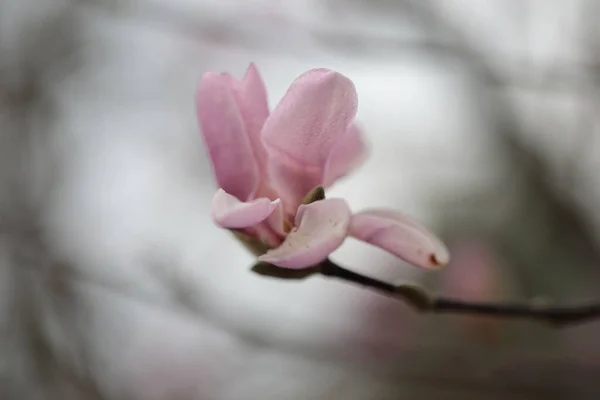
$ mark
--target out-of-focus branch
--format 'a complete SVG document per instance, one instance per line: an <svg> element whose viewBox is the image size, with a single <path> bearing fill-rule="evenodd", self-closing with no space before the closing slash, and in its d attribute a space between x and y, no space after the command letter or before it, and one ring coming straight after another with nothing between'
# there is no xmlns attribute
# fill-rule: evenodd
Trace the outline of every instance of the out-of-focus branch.
<svg viewBox="0 0 600 400"><path fill-rule="evenodd" d="M449 24L441 24L442 21L422 10L415 11L412 7L410 11L424 24L443 29L443 37L449 37L450 41L441 41L435 38L415 37L402 37L391 35L333 29L319 24L309 24L298 19L280 15L275 19L265 16L256 15L252 20L259 24L272 24L308 33L322 45L332 51L351 51L357 54L388 54L396 52L433 55L463 60L472 65L488 84L495 87L514 88L545 92L561 92L570 91L575 86L584 84L586 80L572 70L586 70L593 67L582 62L572 62L568 60L542 72L531 68L512 68L508 71L490 71L491 65L485 61L486 56L464 41L464 37ZM111 0L80 0L81 4L85 5L99 12L109 12L120 18L126 18L135 23L153 25L194 40L211 40L219 45L234 49L257 49L263 51L276 51L279 55L290 51L289 44L279 45L262 41L251 32L240 27L232 17L214 18L207 19L208 12L191 13L180 7L158 2L143 2L133 5L127 2L120 4ZM425 7L425 4L417 4L413 7ZM486 54L494 55L490 49Z"/></svg>
<svg viewBox="0 0 600 400"><path fill-rule="evenodd" d="M439 297L414 284L406 283L390 283L355 272L340 266L330 260L326 261L315 267L301 270L290 270L263 263L257 263L252 270L257 274L274 278L289 280L303 279L320 274L325 277L334 278L364 287L404 302L419 313L469 315L513 319L528 319L545 323L559 327L566 327L593 321L600 318L600 301L577 305L555 305L532 302L517 303L513 302L503 303L467 301L448 297ZM171 312L175 311L171 306L140 290L131 288L127 285L95 275L81 275L72 270L64 277L73 283L77 282L82 284L91 285L114 294L139 302L162 309L167 309ZM183 309L185 314L191 312L194 316L198 310ZM252 341L257 338L246 338Z"/></svg>

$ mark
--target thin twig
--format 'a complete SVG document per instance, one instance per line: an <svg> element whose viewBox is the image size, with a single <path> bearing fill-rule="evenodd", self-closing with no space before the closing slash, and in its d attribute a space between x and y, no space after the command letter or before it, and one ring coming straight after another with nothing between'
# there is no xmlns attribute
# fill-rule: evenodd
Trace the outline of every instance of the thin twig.
<svg viewBox="0 0 600 400"><path fill-rule="evenodd" d="M444 313L475 315L491 317L533 319L556 326L564 326L585 323L600 317L600 302L570 306L555 306L532 303L507 303L473 302L435 296L426 292L423 288L409 284L394 284L369 277L360 274L346 269L328 260L321 264L319 271L324 275L361 285L406 302L419 312L439 314Z"/></svg>

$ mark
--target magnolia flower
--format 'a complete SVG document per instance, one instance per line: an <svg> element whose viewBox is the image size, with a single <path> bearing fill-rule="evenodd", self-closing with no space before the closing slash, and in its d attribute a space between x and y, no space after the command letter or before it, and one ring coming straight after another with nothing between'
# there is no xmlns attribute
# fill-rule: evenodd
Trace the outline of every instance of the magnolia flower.
<svg viewBox="0 0 600 400"><path fill-rule="evenodd" d="M197 109L203 136L210 155L215 176L219 187L212 202L212 216L218 226L231 230L248 245L260 261L291 269L307 268L322 262L350 236L377 246L414 265L431 268L443 266L449 261L449 255L443 243L415 221L392 210L374 209L353 214L345 200L338 198L325 198L323 190L361 164L366 158L366 147L361 130L354 122L357 109L357 95L354 85L347 77L328 69L313 69L302 74L294 81L276 108L269 114L265 86L255 66L251 64L241 82L227 74L206 73L202 78L197 93Z"/></svg>

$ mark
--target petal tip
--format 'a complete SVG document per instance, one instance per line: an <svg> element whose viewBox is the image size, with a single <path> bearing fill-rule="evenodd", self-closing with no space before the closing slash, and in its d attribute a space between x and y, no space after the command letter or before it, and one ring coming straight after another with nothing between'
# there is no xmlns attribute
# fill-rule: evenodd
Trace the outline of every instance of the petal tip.
<svg viewBox="0 0 600 400"><path fill-rule="evenodd" d="M251 74L249 73L258 74L258 69L255 63L254 62L250 62L247 69L246 74Z"/></svg>
<svg viewBox="0 0 600 400"><path fill-rule="evenodd" d="M274 258L268 254L270 250L265 253L257 257L257 258L259 261L269 263L275 265L272 261L274 261Z"/></svg>
<svg viewBox="0 0 600 400"><path fill-rule="evenodd" d="M216 73L212 71L207 71L202 75L198 84L198 87L201 88L208 84L218 81L222 79L222 75L218 73Z"/></svg>
<svg viewBox="0 0 600 400"><path fill-rule="evenodd" d="M250 227L263 221L271 215L279 204L279 200L272 201L267 198L258 198L248 202L243 202L219 187L213 198L211 210L213 220L219 227L230 229L237 229Z"/></svg>
<svg viewBox="0 0 600 400"><path fill-rule="evenodd" d="M440 269L446 266L450 260L450 253L446 246L438 237L411 218L403 214L387 209L372 209L353 215L350 231L351 236L386 250L399 258L417 267L429 269Z"/></svg>
<svg viewBox="0 0 600 400"><path fill-rule="evenodd" d="M258 257L258 260L264 262L274 265L281 268L300 270L301 269L311 268L322 261L326 258L316 260L312 260L309 262L302 260L303 261L293 258L289 259L284 256L284 257L274 255L276 249L273 249Z"/></svg>
<svg viewBox="0 0 600 400"><path fill-rule="evenodd" d="M258 69L254 63L250 63L242 79L242 82L244 82L248 85L248 82L260 82L260 84L264 86L264 84L262 80L262 78L258 70Z"/></svg>
<svg viewBox="0 0 600 400"><path fill-rule="evenodd" d="M346 87L353 92L355 98L356 94L355 86L351 79L339 72L332 70L324 68L316 68L308 71L301 75L297 80L307 81L314 84L323 85L334 85L334 86L339 84Z"/></svg>
<svg viewBox="0 0 600 400"><path fill-rule="evenodd" d="M429 262L432 267L436 269L440 269L445 267L449 262L449 258L448 253L444 253L440 254L432 253L429 258Z"/></svg>

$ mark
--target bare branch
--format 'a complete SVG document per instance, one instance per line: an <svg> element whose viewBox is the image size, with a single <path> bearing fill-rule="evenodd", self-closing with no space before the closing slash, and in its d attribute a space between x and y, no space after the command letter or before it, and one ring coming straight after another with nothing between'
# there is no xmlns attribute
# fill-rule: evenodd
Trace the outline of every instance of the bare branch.
<svg viewBox="0 0 600 400"><path fill-rule="evenodd" d="M382 281L353 272L328 260L320 266L319 272L328 277L334 277L349 282L361 285L406 302L416 310L423 313L431 313L438 314L445 313L474 315L505 318L522 318L536 320L556 326L564 326L585 323L600 317L600 302L570 306L555 306L532 303L507 303L473 302L450 298L437 297L428 293L423 289L417 286L409 284L394 284Z"/></svg>

